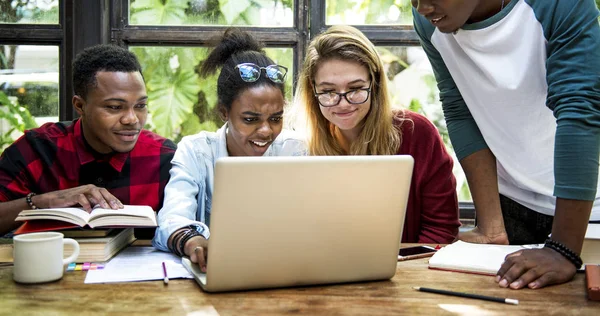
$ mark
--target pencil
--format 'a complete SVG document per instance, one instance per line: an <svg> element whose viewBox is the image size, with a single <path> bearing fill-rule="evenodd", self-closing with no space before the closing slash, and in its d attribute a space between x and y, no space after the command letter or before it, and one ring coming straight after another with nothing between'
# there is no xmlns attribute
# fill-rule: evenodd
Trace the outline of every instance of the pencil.
<svg viewBox="0 0 600 316"><path fill-rule="evenodd" d="M475 294L466 293L450 291L446 290L435 289L422 287L414 287L414 289L419 291L432 293L450 295L454 296L470 298L490 301L509 304L518 305L519 301L515 299L503 298L487 296Z"/></svg>
<svg viewBox="0 0 600 316"><path fill-rule="evenodd" d="M169 281L167 273L166 265L164 261L163 260L162 264L164 279L163 278L164 284L168 284Z"/></svg>

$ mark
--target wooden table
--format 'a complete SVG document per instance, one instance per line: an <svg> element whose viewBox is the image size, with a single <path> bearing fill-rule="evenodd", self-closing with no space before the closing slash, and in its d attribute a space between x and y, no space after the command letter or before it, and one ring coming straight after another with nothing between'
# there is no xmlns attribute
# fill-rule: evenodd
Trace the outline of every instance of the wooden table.
<svg viewBox="0 0 600 316"><path fill-rule="evenodd" d="M427 259L417 259L398 263L395 276L388 281L240 292L217 294L205 294L193 280L171 280L167 286L161 281L108 284L84 284L85 272L67 272L62 280L46 284L32 285L16 284L12 279L12 266L0 267L0 314L114 314L144 314L148 313L202 315L276 315L287 314L322 315L326 314L341 315L388 315L392 314L415 315L600 315L600 303L586 300L584 274L577 274L574 280L566 284L535 290L526 289L517 291L499 288L492 277L452 272L428 270ZM521 302L518 306L414 291L413 286L431 287L517 299Z"/></svg>

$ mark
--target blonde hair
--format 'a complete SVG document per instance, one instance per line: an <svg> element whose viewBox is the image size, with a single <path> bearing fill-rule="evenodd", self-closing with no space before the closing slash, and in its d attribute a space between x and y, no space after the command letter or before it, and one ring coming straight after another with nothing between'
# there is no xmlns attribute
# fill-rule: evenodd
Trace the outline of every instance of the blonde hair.
<svg viewBox="0 0 600 316"><path fill-rule="evenodd" d="M306 128L309 152L312 155L392 155L397 153L401 140L401 135L399 131L392 123L394 115L391 106L383 64L373 44L366 38L364 34L354 27L342 25L336 25L314 38L308 46L302 69L298 79L298 86L295 98L295 107L300 111L299 115L303 117ZM352 143L347 154L335 139L336 126L330 122L322 115L319 104L314 94L314 78L319 67L323 62L335 59L357 62L366 67L372 80L371 89L371 108L362 123L362 128L357 140Z"/></svg>

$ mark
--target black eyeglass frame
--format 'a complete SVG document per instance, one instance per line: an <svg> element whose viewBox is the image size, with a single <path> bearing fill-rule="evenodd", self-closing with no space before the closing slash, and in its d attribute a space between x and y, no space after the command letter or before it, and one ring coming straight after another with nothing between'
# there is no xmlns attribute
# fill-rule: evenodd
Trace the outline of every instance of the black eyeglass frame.
<svg viewBox="0 0 600 316"><path fill-rule="evenodd" d="M318 93L316 90L316 84L317 83L313 82L313 87L314 95L316 98L318 103L323 107L331 107L339 105L343 97L348 103L353 104L360 104L364 103L368 100L370 95L372 91L372 81L371 81L368 88L364 88L354 89L347 91L343 93L334 92L334 91L330 92L326 92ZM347 94L358 91L358 90L367 91L367 95L364 101L360 102L354 102L350 101L347 97ZM338 95L338 100L335 104L329 105L323 105L319 99L320 94L321 95L332 94L332 93Z"/></svg>
<svg viewBox="0 0 600 316"><path fill-rule="evenodd" d="M284 84L287 75L288 69L287 67L280 65L274 64L263 67L253 63L241 63L236 65L235 69L238 69L238 73L241 79L245 82L255 82L259 80L262 73L264 69L266 77L275 83ZM240 66L249 66L255 69L258 69L259 71L258 75L255 80L248 80L244 79L244 77L241 72ZM267 69L271 69L269 68L274 68L281 72L280 69L284 69L283 75L281 81L275 80L268 75Z"/></svg>

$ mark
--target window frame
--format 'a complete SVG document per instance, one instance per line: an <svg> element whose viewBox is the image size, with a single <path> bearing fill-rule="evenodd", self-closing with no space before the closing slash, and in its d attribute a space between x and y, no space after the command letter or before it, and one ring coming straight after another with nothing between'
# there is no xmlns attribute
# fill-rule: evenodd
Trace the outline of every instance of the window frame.
<svg viewBox="0 0 600 316"><path fill-rule="evenodd" d="M70 103L73 96L71 60L84 48L98 44L112 43L123 47L138 46L173 46L206 47L211 39L221 34L228 26L163 26L129 25L129 0L106 0L86 1L70 0L59 0L59 25L35 24L0 24L0 42L6 45L55 45L59 47L59 121L72 120L78 116ZM294 0L294 19L292 27L241 27L269 47L293 48L293 87L295 88L298 74L304 58L304 52L310 40L330 26L326 24L326 0ZM363 32L376 46L420 46L419 39L412 25L353 25ZM472 202L460 202L461 218L469 217L474 218L474 207Z"/></svg>

